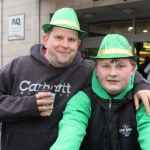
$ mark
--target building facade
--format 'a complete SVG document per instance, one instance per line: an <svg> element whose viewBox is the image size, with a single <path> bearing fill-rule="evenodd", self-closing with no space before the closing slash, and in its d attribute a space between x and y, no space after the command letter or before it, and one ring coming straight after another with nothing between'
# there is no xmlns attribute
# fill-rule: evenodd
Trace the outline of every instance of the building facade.
<svg viewBox="0 0 150 150"><path fill-rule="evenodd" d="M140 55L139 63L141 63L146 55L150 56L149 52L150 50L150 9L148 8L150 5L150 0L14 0L0 0L0 69L13 59L19 56L26 55L30 55L30 47L35 44L43 42L42 39L43 32L41 28L41 25L49 22L52 15L57 9L64 7L71 7L75 9L77 13L81 26L81 30L86 30L88 33L85 38L82 39L82 44L79 49L80 51L85 50L87 51L89 55L96 55L99 46L102 39L106 34L111 33L118 33L122 34L127 37L132 47L133 53ZM11 16L17 16L22 14L24 18L24 26L23 30L24 34L24 39L16 39L10 40L10 30L9 23Z"/></svg>

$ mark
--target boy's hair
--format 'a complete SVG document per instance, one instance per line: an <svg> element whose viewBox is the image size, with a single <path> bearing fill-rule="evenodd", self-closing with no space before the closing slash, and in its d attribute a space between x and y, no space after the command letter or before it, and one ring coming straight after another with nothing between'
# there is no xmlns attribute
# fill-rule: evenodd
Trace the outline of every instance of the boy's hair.
<svg viewBox="0 0 150 150"><path fill-rule="evenodd" d="M117 62L122 60L123 59L129 59L130 62L133 67L134 65L135 67L136 63L132 58L110 58L111 61L109 62L112 63ZM97 66L98 62L98 60L105 60L103 59L97 59L95 63L95 68Z"/></svg>

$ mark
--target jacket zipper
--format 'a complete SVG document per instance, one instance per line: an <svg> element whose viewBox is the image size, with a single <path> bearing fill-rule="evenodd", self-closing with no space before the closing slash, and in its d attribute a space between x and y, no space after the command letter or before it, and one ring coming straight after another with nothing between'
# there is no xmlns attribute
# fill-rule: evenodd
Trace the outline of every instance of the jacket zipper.
<svg viewBox="0 0 150 150"><path fill-rule="evenodd" d="M111 113L112 105L112 101L110 99L109 104L109 121L108 119L109 123L109 150L113 149L110 147L112 146L111 143L111 130L112 126L111 121Z"/></svg>

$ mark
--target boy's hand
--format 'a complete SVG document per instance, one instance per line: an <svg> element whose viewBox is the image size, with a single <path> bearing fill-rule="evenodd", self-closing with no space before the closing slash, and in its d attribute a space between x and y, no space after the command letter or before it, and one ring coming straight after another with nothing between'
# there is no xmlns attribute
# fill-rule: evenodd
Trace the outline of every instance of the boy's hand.
<svg viewBox="0 0 150 150"><path fill-rule="evenodd" d="M150 91L148 90L140 90L142 91L138 91L134 96L134 101L136 110L140 109L139 108L139 102L140 104L139 100L143 100L142 101L144 105L148 115L150 116Z"/></svg>

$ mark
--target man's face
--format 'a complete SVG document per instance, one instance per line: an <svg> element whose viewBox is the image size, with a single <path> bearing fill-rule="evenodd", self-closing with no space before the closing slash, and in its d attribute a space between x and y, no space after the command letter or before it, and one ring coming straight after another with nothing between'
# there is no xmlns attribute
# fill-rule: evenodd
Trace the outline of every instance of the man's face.
<svg viewBox="0 0 150 150"><path fill-rule="evenodd" d="M136 65L131 65L131 63L129 59L119 59L116 61L112 62L112 59L99 59L96 68L96 74L102 87L110 94L112 95L116 95L123 91L127 86L129 82L131 77L134 73L134 70Z"/></svg>
<svg viewBox="0 0 150 150"><path fill-rule="evenodd" d="M44 45L47 50L45 54L45 56L52 65L56 67L64 67L70 64L73 60L77 52L77 50L81 42L78 37L78 32L73 30L68 29L54 26L49 36L46 34L45 33L43 37L44 43Z"/></svg>

